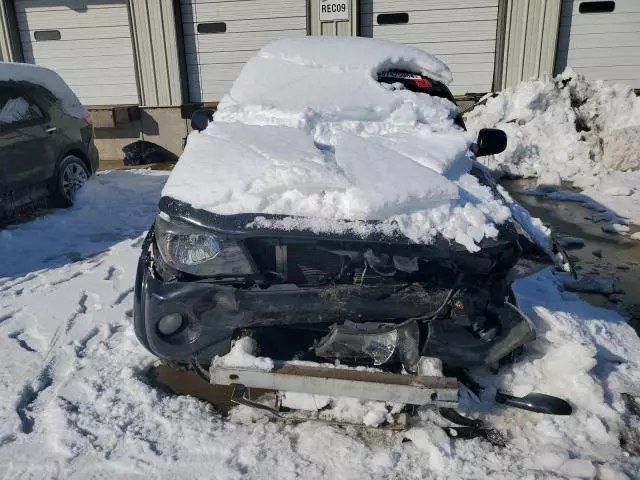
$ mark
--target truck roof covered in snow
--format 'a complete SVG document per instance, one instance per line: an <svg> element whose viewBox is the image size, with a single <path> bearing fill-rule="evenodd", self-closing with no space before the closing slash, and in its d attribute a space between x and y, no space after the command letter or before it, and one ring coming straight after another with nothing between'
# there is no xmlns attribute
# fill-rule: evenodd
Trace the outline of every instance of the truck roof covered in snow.
<svg viewBox="0 0 640 480"><path fill-rule="evenodd" d="M398 102L397 96L392 96L378 80L378 74L391 70L399 70L421 74L445 84L450 82L452 78L449 68L435 56L413 47L360 37L335 38L306 37L302 38L279 40L265 47L247 63L227 96L222 99L221 110L235 106L261 106L288 112L318 111L343 117L358 113L362 116L376 117L387 115Z"/></svg>
<svg viewBox="0 0 640 480"><path fill-rule="evenodd" d="M4 81L29 82L44 87L59 99L64 112L72 116L79 118L84 118L88 116L88 112L71 89L57 73L49 69L39 66L29 64L0 62L0 81Z"/></svg>

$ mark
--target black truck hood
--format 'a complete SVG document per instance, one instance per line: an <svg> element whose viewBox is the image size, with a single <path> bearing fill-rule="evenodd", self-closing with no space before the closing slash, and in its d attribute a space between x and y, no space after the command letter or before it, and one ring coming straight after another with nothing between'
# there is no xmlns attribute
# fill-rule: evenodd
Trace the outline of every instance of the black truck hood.
<svg viewBox="0 0 640 480"><path fill-rule="evenodd" d="M228 237L243 239L255 237L270 237L274 238L327 241L341 241L370 243L399 246L428 251L436 257L446 257L455 252L471 254L465 247L450 241L438 234L429 244L417 244L398 231L390 234L373 229L370 233L362 234L355 229L349 229L348 224L356 224L355 221L344 220L345 229L339 233L323 232L317 232L307 229L260 227L256 219L281 220L292 216L257 213L249 213L226 215L216 214L205 210L194 208L190 204L165 196L160 199L159 205L160 211L172 218L179 219L215 232ZM518 240L518 234L514 225L510 220L498 226L499 234L496 238L484 238L480 243L480 249L499 250L512 247ZM373 225L380 223L375 221L364 222Z"/></svg>

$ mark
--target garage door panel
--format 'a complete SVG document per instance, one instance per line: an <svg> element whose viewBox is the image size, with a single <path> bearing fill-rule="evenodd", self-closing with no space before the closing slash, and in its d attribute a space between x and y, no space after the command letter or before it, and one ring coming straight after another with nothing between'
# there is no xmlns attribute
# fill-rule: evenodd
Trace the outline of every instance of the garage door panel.
<svg viewBox="0 0 640 480"><path fill-rule="evenodd" d="M61 34L61 39L57 41L63 43L78 40L113 39L114 38L127 38L131 44L131 36L129 26L118 26L116 27L79 28L69 29L65 29L59 30ZM24 41L28 41L34 39L32 30L30 31L21 30L20 34ZM45 44L43 43L51 44L56 42L49 41L50 42L37 42ZM74 47L67 45L68 49Z"/></svg>
<svg viewBox="0 0 640 480"><path fill-rule="evenodd" d="M58 72L85 105L138 104L138 92L131 29L129 23L128 4L126 0L91 0L75 3L85 5L84 9L69 8L70 3L59 0L16 0L15 4L18 21L18 27L25 61L50 68ZM36 31L57 31L60 38L36 39Z"/></svg>
<svg viewBox="0 0 640 480"><path fill-rule="evenodd" d="M55 16L49 11L43 11L36 9L30 10L28 14L26 12L17 14L18 27L21 29L55 29L76 28L99 27L128 26L129 20L126 9L120 8L106 8L88 12L77 12L72 10L66 11L64 15Z"/></svg>
<svg viewBox="0 0 640 480"><path fill-rule="evenodd" d="M640 88L640 18L640 0L616 0L614 12L579 13L580 0L564 0L562 6L561 20L557 46L555 72L558 73L569 67L593 80L599 79L607 81L625 82L635 88Z"/></svg>
<svg viewBox="0 0 640 480"><path fill-rule="evenodd" d="M46 59L57 58L69 58L74 59L77 63L79 58L89 58L102 57L104 51L108 52L103 55L107 56L117 55L126 58L129 63L133 65L133 57L124 56L119 53L123 48L130 47L132 41L128 38L120 38L118 39L107 39L87 40L82 42L81 46L74 45L73 50L70 50L68 44L64 42L37 42L29 44L23 43L23 52L28 63L35 63L35 58L46 54Z"/></svg>
<svg viewBox="0 0 640 480"><path fill-rule="evenodd" d="M297 16L306 18L306 6L304 2L299 0L279 0L277 9L271 4L260 2L249 9L241 2L208 3L195 5L189 4L183 4L181 8L184 21L197 21L198 17L203 18L216 19L216 21L241 20L275 18L290 17Z"/></svg>
<svg viewBox="0 0 640 480"><path fill-rule="evenodd" d="M489 8L461 9L445 10L419 11L415 11L409 12L409 19L408 23L403 25L442 23L452 24L454 22L465 22L490 21L494 23L497 16L497 7L491 7ZM360 16L360 23L361 27L369 27L377 24L376 18L380 11L375 14L371 13L362 13Z"/></svg>
<svg viewBox="0 0 640 480"><path fill-rule="evenodd" d="M206 83L220 81L226 81L233 82L237 78L244 66L244 64L228 64L224 65L219 65L215 70L211 69L203 72L201 76L202 81Z"/></svg>
<svg viewBox="0 0 640 480"><path fill-rule="evenodd" d="M460 0L455 2L440 0L361 0L361 35L410 45L434 54L450 66L453 76L451 89L454 94L489 92L492 88L495 59L498 7L498 0ZM379 24L378 14L403 12L408 14L408 22L403 24Z"/></svg>
<svg viewBox="0 0 640 480"><path fill-rule="evenodd" d="M490 7L497 7L499 2L496 0L457 0L453 2L450 0L361 0L360 12L365 13L370 13L375 11L376 13L437 10L442 9L447 10Z"/></svg>
<svg viewBox="0 0 640 480"><path fill-rule="evenodd" d="M208 64L224 64L245 63L256 54L254 50L248 50L246 51L218 52L202 52L199 54L193 52L185 54L185 60L187 65Z"/></svg>
<svg viewBox="0 0 640 480"><path fill-rule="evenodd" d="M612 54L612 50L608 47L580 48L575 48L571 50L571 59L574 61L579 61L588 62L591 58L599 60L601 59L611 59L612 61L618 58L624 59L631 58L635 58L638 54L638 47L632 46L626 46L622 47L615 48L615 54Z"/></svg>
<svg viewBox="0 0 640 480"><path fill-rule="evenodd" d="M233 33L257 32L266 31L296 29L290 18L271 18L273 19L253 20L237 20L224 22L226 26L226 32L222 34L209 34L212 35L223 35ZM187 23L183 25L184 36L197 35L197 24L206 22L199 22L197 23ZM306 21L303 17L299 22Z"/></svg>
<svg viewBox="0 0 640 480"><path fill-rule="evenodd" d="M307 35L307 8L305 0L282 0L278 2L271 0L239 0L235 1L221 0L181 0L181 10L190 101L219 101L228 90L246 62L260 49L267 44L281 38L299 37ZM221 23L225 24L221 33L198 33L198 25L204 23Z"/></svg>
<svg viewBox="0 0 640 480"><path fill-rule="evenodd" d="M572 24L569 26L562 26L559 31L559 36L568 35L607 35L613 32L618 33L640 33L640 23L636 22L625 22L623 23L613 23L594 25L586 25Z"/></svg>
<svg viewBox="0 0 640 480"><path fill-rule="evenodd" d="M631 13L640 11L640 6L638 0L615 0L615 8L613 13ZM563 0L562 11L562 15L564 16L572 13L576 15L588 16L599 15L597 14L579 14L579 3L582 3L584 0L577 1L573 0Z"/></svg>
<svg viewBox="0 0 640 480"><path fill-rule="evenodd" d="M459 22L450 24L436 23L425 28L425 25L376 25L372 27L362 27L362 33L364 36L379 35L400 37L404 35L414 37L421 34L423 38L431 38L442 42L447 41L456 41L463 40L457 35L466 33L469 34L474 34L479 37L495 37L496 33L496 23L489 21L483 21L479 22ZM448 38L442 36L448 34Z"/></svg>
<svg viewBox="0 0 640 480"><path fill-rule="evenodd" d="M110 55L92 56L88 55L84 57L83 62L79 62L74 54L67 57L60 57L50 58L45 61L41 61L39 65L50 67L55 67L55 71L72 70L85 70L88 65L95 65L95 69L125 68L132 72L134 65L131 59L117 55ZM25 60L29 63L35 63L35 57L32 55L25 55Z"/></svg>
<svg viewBox="0 0 640 480"><path fill-rule="evenodd" d="M200 83L202 82L196 77L191 77L189 81L189 90L192 94L191 97L191 101L198 102L213 101L210 99L215 98L219 101L231 88L236 77L231 80L225 80L215 79Z"/></svg>
<svg viewBox="0 0 640 480"><path fill-rule="evenodd" d="M490 53L491 58L493 59L495 55L493 51L495 48L495 40L491 40L487 41L459 41L443 42L442 41L413 43L407 44L419 48L439 57L442 55L458 56L459 55Z"/></svg>
<svg viewBox="0 0 640 480"><path fill-rule="evenodd" d="M569 28L569 26L585 26L587 25L596 27L623 23L633 23L637 24L640 20L640 2L638 2L639 7L638 12L632 13L620 13L616 12L605 15L584 15L586 14L572 16L568 15L563 16L562 19L563 28Z"/></svg>
<svg viewBox="0 0 640 480"><path fill-rule="evenodd" d="M467 25L457 24L431 24L427 30L423 25L409 25L379 26L363 28L361 30L362 35L377 38L403 43L443 42L443 38L450 34L456 41L483 40L495 40L495 23L491 22L478 22L482 25L476 24Z"/></svg>
<svg viewBox="0 0 640 480"><path fill-rule="evenodd" d="M628 55L605 56L597 57L590 56L577 57L573 54L570 59L570 65L573 67L603 67L626 66L635 66L637 63L637 54L632 54ZM639 48L635 48L636 52Z"/></svg>
<svg viewBox="0 0 640 480"><path fill-rule="evenodd" d="M453 65L476 64L490 64L494 58L494 52L478 53L445 54L438 54L431 52L441 60L451 67Z"/></svg>
<svg viewBox="0 0 640 480"><path fill-rule="evenodd" d="M580 49L602 47L610 47L611 54L615 54L615 49L619 47L630 46L640 46L640 34L636 32L614 32L604 35L581 35L561 36L558 43L567 43L570 50L575 48ZM568 53L570 58L571 52Z"/></svg>
<svg viewBox="0 0 640 480"><path fill-rule="evenodd" d="M73 3L67 0L61 0L57 1L51 0L15 0L15 10L17 14L24 13L25 11L36 10L44 12L61 12L66 13L70 11L87 12L102 9L118 8L122 6L122 0L85 0L76 3L83 6L80 8L72 9Z"/></svg>
<svg viewBox="0 0 640 480"><path fill-rule="evenodd" d="M620 80L632 80L637 78L638 74L638 69L636 65L615 65L613 66L586 66L576 70L592 79L613 78Z"/></svg>
<svg viewBox="0 0 640 480"><path fill-rule="evenodd" d="M210 35L202 35L185 37L185 53L202 52L228 52L240 50L244 51L249 50L256 51L269 42L282 38L291 37L298 37L306 35L306 30L289 30L285 31L276 31Z"/></svg>

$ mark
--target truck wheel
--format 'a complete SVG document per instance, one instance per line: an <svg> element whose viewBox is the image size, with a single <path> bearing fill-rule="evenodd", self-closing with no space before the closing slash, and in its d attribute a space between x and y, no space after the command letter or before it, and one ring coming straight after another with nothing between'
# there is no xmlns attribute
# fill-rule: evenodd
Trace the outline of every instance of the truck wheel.
<svg viewBox="0 0 640 480"><path fill-rule="evenodd" d="M76 194L89 178L90 174L85 164L81 159L74 155L69 155L64 158L59 167L57 175L54 194L55 200L60 206L67 207L72 205Z"/></svg>

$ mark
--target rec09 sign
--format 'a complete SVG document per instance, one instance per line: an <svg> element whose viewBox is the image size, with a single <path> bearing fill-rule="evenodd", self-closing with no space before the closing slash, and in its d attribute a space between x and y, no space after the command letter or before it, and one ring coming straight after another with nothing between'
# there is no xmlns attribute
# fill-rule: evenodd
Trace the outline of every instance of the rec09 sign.
<svg viewBox="0 0 640 480"><path fill-rule="evenodd" d="M320 0L319 10L321 22L336 21L346 21L350 20L350 0Z"/></svg>

